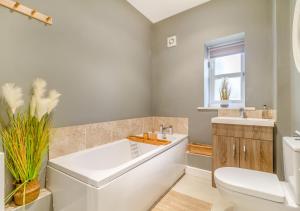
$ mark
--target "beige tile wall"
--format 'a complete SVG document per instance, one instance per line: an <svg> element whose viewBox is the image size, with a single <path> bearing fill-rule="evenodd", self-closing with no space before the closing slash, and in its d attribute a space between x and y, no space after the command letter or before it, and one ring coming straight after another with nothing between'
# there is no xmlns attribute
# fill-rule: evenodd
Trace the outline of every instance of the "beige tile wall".
<svg viewBox="0 0 300 211"><path fill-rule="evenodd" d="M188 134L188 118L170 117L153 117L153 128L155 131L159 131L159 128L161 124L165 125L166 126L172 125L174 133Z"/></svg>
<svg viewBox="0 0 300 211"><path fill-rule="evenodd" d="M271 119L275 119L276 121L276 110L274 110L270 109L266 111L262 110L246 110L245 112L245 116L248 118L256 118ZM240 112L239 109L219 109L218 112L218 116L225 117L238 117L240 116Z"/></svg>
<svg viewBox="0 0 300 211"><path fill-rule="evenodd" d="M75 152L90 148L119 140L127 137L133 135L141 134L144 132L155 131L159 131L159 124L169 125L173 125L175 133L181 133L188 134L188 118L166 117L146 117L144 118L129 119L109 122L105 122L83 125L73 126L69 127L57 128L53 129L52 136L50 144L49 155L50 159Z"/></svg>

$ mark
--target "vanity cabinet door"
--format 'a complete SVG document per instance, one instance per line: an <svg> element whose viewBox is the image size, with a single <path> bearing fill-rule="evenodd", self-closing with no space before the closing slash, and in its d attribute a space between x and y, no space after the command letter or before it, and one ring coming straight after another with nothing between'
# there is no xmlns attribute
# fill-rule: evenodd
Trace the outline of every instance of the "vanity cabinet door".
<svg viewBox="0 0 300 211"><path fill-rule="evenodd" d="M273 145L272 141L265 141L250 139L240 139L240 167L243 168L251 169L261 171L269 172L273 172Z"/></svg>
<svg viewBox="0 0 300 211"><path fill-rule="evenodd" d="M239 167L239 138L223 136L216 136L216 134L213 138L213 169L215 170L220 167Z"/></svg>

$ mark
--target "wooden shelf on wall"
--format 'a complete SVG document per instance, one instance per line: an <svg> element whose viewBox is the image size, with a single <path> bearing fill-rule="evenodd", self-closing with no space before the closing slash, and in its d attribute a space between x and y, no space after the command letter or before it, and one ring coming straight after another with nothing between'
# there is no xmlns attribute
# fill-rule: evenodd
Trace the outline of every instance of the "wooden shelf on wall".
<svg viewBox="0 0 300 211"><path fill-rule="evenodd" d="M188 147L187 152L191 154L203 156L206 156L211 157L212 155L213 150L212 149L212 145L202 144L188 144Z"/></svg>

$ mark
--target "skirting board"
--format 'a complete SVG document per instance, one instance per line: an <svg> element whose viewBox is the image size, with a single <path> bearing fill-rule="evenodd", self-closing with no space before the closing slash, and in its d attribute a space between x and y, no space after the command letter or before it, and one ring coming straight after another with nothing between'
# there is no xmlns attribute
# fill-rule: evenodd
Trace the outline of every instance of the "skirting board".
<svg viewBox="0 0 300 211"><path fill-rule="evenodd" d="M185 173L188 175L190 175L198 177L204 179L211 180L212 175L211 172L212 171L209 171L193 167L189 166L186 166Z"/></svg>

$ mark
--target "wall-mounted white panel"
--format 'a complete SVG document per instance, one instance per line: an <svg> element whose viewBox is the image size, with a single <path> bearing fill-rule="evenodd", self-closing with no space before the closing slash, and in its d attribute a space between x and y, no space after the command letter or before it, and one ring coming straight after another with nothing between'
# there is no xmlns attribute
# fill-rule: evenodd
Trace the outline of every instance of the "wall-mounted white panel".
<svg viewBox="0 0 300 211"><path fill-rule="evenodd" d="M292 32L292 37L293 53L295 64L299 72L300 72L300 0L297 0L295 6L293 23Z"/></svg>

